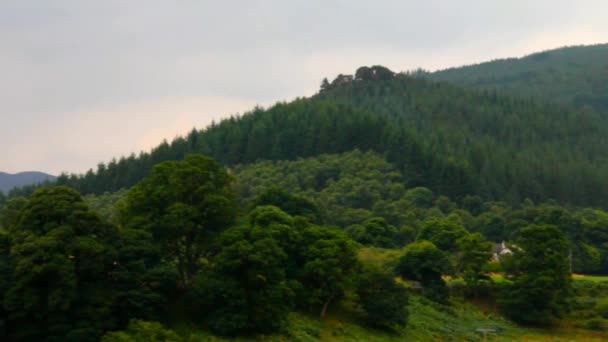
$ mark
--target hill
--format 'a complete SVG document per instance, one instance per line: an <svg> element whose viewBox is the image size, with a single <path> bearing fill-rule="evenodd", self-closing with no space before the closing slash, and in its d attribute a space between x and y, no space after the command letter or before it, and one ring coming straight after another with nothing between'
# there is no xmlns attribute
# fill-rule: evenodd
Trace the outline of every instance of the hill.
<svg viewBox="0 0 608 342"><path fill-rule="evenodd" d="M575 106L592 108L608 115L608 44L601 45L568 47L537 53L521 58L502 59L479 64L443 70L432 73L423 73L419 75L435 80L447 81L466 87L482 89L494 89L525 97L533 97Z"/></svg>
<svg viewBox="0 0 608 342"><path fill-rule="evenodd" d="M432 81L394 73L384 67L360 68L355 75L340 75L332 82L324 82L319 93L310 98L301 98L288 103L279 103L267 109L258 108L241 116L232 117L169 142L163 142L150 152L114 160L82 175L61 175L57 183L68 185L86 194L110 192L129 187L147 175L152 166L160 161L181 159L189 153L203 153L229 166L264 160L291 160L328 153L342 153L356 149L380 153L403 174L403 182L407 187L424 186L456 200L472 193L488 200L505 200L513 204L529 198L536 202L554 199L563 204L608 207L608 180L604 175L608 173L608 119L592 110L578 110L533 100L501 95L493 91L469 90L443 82Z"/></svg>
<svg viewBox="0 0 608 342"><path fill-rule="evenodd" d="M23 172L15 174L0 172L0 191L5 193L16 187L20 187L26 185L35 184L43 182L49 180L53 180L57 177L41 172Z"/></svg>

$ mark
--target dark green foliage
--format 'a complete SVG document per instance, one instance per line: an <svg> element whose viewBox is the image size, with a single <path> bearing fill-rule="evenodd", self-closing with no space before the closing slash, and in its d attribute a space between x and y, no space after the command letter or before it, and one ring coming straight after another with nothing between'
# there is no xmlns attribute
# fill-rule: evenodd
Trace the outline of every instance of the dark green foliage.
<svg viewBox="0 0 608 342"><path fill-rule="evenodd" d="M297 235L291 217L275 207L259 207L252 213L250 226L235 228L226 231L220 239L222 247L218 255L214 257L209 270L200 274L196 279L193 288L195 299L205 317L206 324L215 332L226 335L249 332L271 332L285 327L288 313L293 309L294 293L287 278L286 270L288 269L290 256L283 247L293 248Z"/></svg>
<svg viewBox="0 0 608 342"><path fill-rule="evenodd" d="M470 289L475 289L479 286L481 281L490 280L489 276L485 272L485 267L491 259L492 255L491 251L492 243L485 240L485 239L480 233L475 233L471 234L468 234L457 240L457 244L460 256L459 261L459 270L463 277L465 282Z"/></svg>
<svg viewBox="0 0 608 342"><path fill-rule="evenodd" d="M23 206L18 223L10 226L11 245L9 258L14 266L11 283L5 294L4 305L9 317L9 336L18 340L50 341L55 340L74 341L93 340L100 337L103 331L114 326L114 319L111 314L111 305L114 295L107 275L113 268L116 252L111 243L116 237L116 232L112 227L102 223L98 216L90 211L78 193L66 187L38 189Z"/></svg>
<svg viewBox="0 0 608 342"><path fill-rule="evenodd" d="M417 236L417 240L425 240L431 242L440 249L444 251L454 251L458 248L457 240L465 236L468 232L463 226L456 222L442 218L429 218L422 223L422 227Z"/></svg>
<svg viewBox="0 0 608 342"><path fill-rule="evenodd" d="M507 228L505 219L502 213L498 212L489 211L480 214L474 221L474 230L475 230L483 234L488 240L496 242L501 242L510 239L510 233Z"/></svg>
<svg viewBox="0 0 608 342"><path fill-rule="evenodd" d="M428 208L433 206L434 195L432 191L427 188L421 187L415 187L417 188L409 189L405 194L405 199L411 202L418 207L424 208Z"/></svg>
<svg viewBox="0 0 608 342"><path fill-rule="evenodd" d="M201 266L201 260L205 255L205 250L214 234L228 227L235 219L234 195L231 186L233 178L215 160L199 155L192 155L181 161L164 162L155 166L151 175L140 182L128 193L122 215L125 226L135 229L142 229L152 233L165 255L175 261L182 286L188 286L193 276Z"/></svg>
<svg viewBox="0 0 608 342"><path fill-rule="evenodd" d="M4 301L5 295L9 288L10 288L13 281L12 276L12 271L13 265L11 264L10 253L10 240L9 235L0 229L0 339L4 340L8 338L7 336L8 314L4 307Z"/></svg>
<svg viewBox="0 0 608 342"><path fill-rule="evenodd" d="M103 342L181 342L184 340L174 332L165 328L159 322L150 322L134 319L132 319L126 330L108 333L100 340Z"/></svg>
<svg viewBox="0 0 608 342"><path fill-rule="evenodd" d="M24 197L15 197L5 202L4 206L0 206L0 228L9 229L13 226L17 224L20 218L21 212L27 201Z"/></svg>
<svg viewBox="0 0 608 342"><path fill-rule="evenodd" d="M431 242L427 241L418 241L406 246L396 266L395 272L404 279L416 281L420 282L423 287L424 295L430 299L439 302L443 302L447 301L448 291L445 283L442 278L442 275L450 272L450 265L446 255Z"/></svg>
<svg viewBox="0 0 608 342"><path fill-rule="evenodd" d="M324 317L329 306L343 296L346 290L352 288L354 284L354 272L359 268L355 243L339 230L327 227L317 226L310 226L303 230L302 235L300 255L301 268L298 277L303 287L300 297L304 305L315 307L320 307L320 316Z"/></svg>
<svg viewBox="0 0 608 342"><path fill-rule="evenodd" d="M437 80L444 80L468 87L500 91L520 95L524 97L534 97L547 101L557 101L564 104L576 106L593 108L604 114L608 109L608 88L606 84L606 72L608 68L608 44L590 46L570 47L536 53L519 59L515 58L505 59L469 66L449 69L429 74L423 73L422 76Z"/></svg>
<svg viewBox="0 0 608 342"><path fill-rule="evenodd" d="M364 315L365 321L372 326L396 330L404 327L407 323L407 315L408 295L405 287L395 281L394 277L388 273L378 269L367 269L360 275L357 290L360 305Z"/></svg>
<svg viewBox="0 0 608 342"><path fill-rule="evenodd" d="M289 193L276 187L271 187L263 193L253 200L254 206L272 205L280 208L291 216L301 216L315 223L322 223L322 216L320 208L311 200L307 198Z"/></svg>
<svg viewBox="0 0 608 342"><path fill-rule="evenodd" d="M243 116L226 119L201 131L194 131L169 143L164 142L150 152L111 161L84 175L61 175L56 183L69 185L85 193L103 193L129 187L149 174L153 165L161 161L182 159L190 153L204 153L227 165L250 163L260 160L292 160L328 153L340 153L357 149L382 153L402 174L406 187L425 186L438 195L445 195L455 201L467 195L477 195L483 198L518 203L527 197L537 202L552 198L562 203L594 206L608 208L608 181L604 176L608 171L608 118L590 110L577 110L542 104L529 100L467 90L444 83L438 83L386 71L383 67L362 68L359 77L340 75L320 93L308 99L298 99L290 103L280 103L268 109L257 108Z"/></svg>
<svg viewBox="0 0 608 342"><path fill-rule="evenodd" d="M354 225L347 228L346 232L352 239L360 243L384 248L394 248L398 246L398 230L393 226L386 222L386 220L382 218L372 218L359 225Z"/></svg>
<svg viewBox="0 0 608 342"><path fill-rule="evenodd" d="M385 152L388 160L396 165L403 174L409 187L422 185L441 195L446 195L454 200L475 194L487 199L505 199L512 203L517 203L528 197L536 201L554 198L563 203L592 204L607 207L602 195L607 185L602 176L606 171L605 157L608 150L596 146L606 146L606 118L594 112L571 109L493 94L469 91L447 84L415 79L399 73L391 82L365 81L342 82L330 91L319 94L318 98L335 101L382 115L392 120L395 133L389 134ZM399 130L409 132L405 137L400 134Z"/></svg>
<svg viewBox="0 0 608 342"><path fill-rule="evenodd" d="M500 300L501 309L506 315L519 322L530 324L551 324L557 319L561 318L570 310L570 300L572 295L571 278L568 266L568 243L562 232L556 226L546 225L533 225L523 228L514 248L514 254L511 260L507 265L506 270L513 283L507 286Z"/></svg>
<svg viewBox="0 0 608 342"><path fill-rule="evenodd" d="M126 325L130 319L134 318L152 320L159 320L163 318L170 299L176 291L176 287L179 277L172 263L162 260L159 246L154 241L150 232L139 229L126 229L121 230L119 235L113 243L118 253L115 267L111 274L113 285L116 292L116 300L113 308L115 317L121 325Z"/></svg>

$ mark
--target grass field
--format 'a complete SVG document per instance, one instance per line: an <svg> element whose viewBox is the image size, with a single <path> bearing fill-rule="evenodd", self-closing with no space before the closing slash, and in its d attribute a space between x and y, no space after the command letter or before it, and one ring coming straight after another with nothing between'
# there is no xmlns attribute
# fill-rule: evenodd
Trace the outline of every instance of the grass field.
<svg viewBox="0 0 608 342"><path fill-rule="evenodd" d="M608 282L608 276L591 275L587 275L573 274L573 278L575 281L579 280L583 280L595 282Z"/></svg>

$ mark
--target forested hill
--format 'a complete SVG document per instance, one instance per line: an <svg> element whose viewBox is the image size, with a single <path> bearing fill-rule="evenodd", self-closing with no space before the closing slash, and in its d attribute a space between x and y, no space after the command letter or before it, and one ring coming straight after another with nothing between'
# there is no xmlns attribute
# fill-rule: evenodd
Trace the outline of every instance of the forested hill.
<svg viewBox="0 0 608 342"><path fill-rule="evenodd" d="M15 174L11 174L3 172L0 172L0 192L7 192L16 187L43 182L43 181L56 179L55 177L45 173L39 172L23 172Z"/></svg>
<svg viewBox="0 0 608 342"><path fill-rule="evenodd" d="M537 201L551 198L566 204L608 207L608 126L605 118L592 111L574 111L561 106L545 105L532 100L501 96L492 91L480 92L394 73L383 67L359 68L355 76L340 75L332 83L324 81L319 94L287 103L280 103L268 109L257 108L239 117L233 117L168 143L164 142L150 152L113 161L83 175L60 176L57 183L69 185L84 193L101 193L129 187L148 174L151 166L163 160L180 159L190 153L204 153L227 165L245 164L259 160L290 160L327 153L339 153L355 149L375 151L382 154L400 170L407 186L425 186L457 200L467 194L477 194L488 200L505 199L514 203L527 198Z"/></svg>
<svg viewBox="0 0 608 342"><path fill-rule="evenodd" d="M467 87L486 89L496 89L527 97L535 97L552 101L556 101L578 107L589 107L598 110L604 114L608 114L608 44L601 45L568 47L537 53L521 58L502 59L480 64L444 70L432 73L421 73L420 75L431 79L448 81Z"/></svg>

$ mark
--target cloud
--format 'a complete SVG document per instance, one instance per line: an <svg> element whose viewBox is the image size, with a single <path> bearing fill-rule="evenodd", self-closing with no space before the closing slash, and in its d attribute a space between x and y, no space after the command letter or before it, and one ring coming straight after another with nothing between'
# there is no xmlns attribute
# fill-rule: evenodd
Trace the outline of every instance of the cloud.
<svg viewBox="0 0 608 342"><path fill-rule="evenodd" d="M0 143L5 156L0 161L0 170L13 172L27 169L82 171L112 157L151 148L163 138L169 139L195 126L204 126L208 121L252 106L314 93L323 77L333 77L339 73L351 73L362 64L384 64L395 70L444 68L502 57L516 56L565 45L602 42L608 35L608 3L602 0L484 1L480 0L444 1L391 1L335 0L283 1L274 0L224 1L183 0L172 2L156 0L104 1L59 0L42 2L7 0L0 3Z"/></svg>

